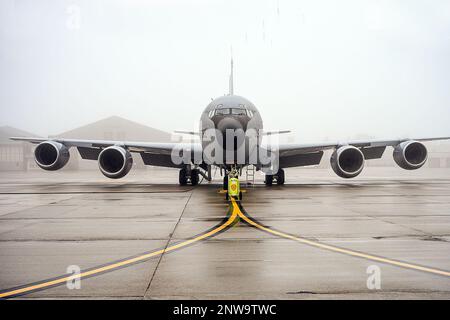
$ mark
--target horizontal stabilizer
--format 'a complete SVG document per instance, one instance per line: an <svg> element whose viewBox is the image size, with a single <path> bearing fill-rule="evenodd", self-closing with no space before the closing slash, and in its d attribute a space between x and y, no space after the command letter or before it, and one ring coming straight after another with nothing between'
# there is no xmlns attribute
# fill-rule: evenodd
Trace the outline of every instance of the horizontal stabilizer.
<svg viewBox="0 0 450 320"><path fill-rule="evenodd" d="M263 135L267 135L282 134L289 133L292 131L288 130L283 130L281 131L273 131L263 132Z"/></svg>
<svg viewBox="0 0 450 320"><path fill-rule="evenodd" d="M198 132L188 131L181 131L175 130L174 133L182 134L195 135L199 135L199 133Z"/></svg>

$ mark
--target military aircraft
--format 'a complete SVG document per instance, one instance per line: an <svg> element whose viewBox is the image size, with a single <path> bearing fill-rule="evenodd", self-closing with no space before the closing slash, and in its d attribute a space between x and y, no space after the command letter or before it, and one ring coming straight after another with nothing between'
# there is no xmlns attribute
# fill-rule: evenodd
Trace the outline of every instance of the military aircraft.
<svg viewBox="0 0 450 320"><path fill-rule="evenodd" d="M123 178L132 169L133 159L130 153L139 153L145 165L179 168L179 185L198 184L200 175L208 180L212 180L211 167L218 167L224 178L223 188L227 188L229 171L237 169L242 175L242 169L250 165L265 173L265 184L270 187L275 181L279 186L285 183L285 168L316 165L320 163L325 150L334 149L330 160L332 169L341 178L354 178L362 172L366 160L381 158L387 146L393 148L393 160L403 169L414 170L423 166L427 159L427 149L422 142L428 141L450 139L450 137L392 139L391 140L331 142L306 144L280 144L263 142L263 138L285 133L290 131L265 132L261 115L255 105L246 98L234 94L233 81L233 62L231 58L231 71L229 79L229 94L211 100L201 115L199 132L175 131L181 133L200 136L200 142L186 143L153 143L122 141L68 139L52 138L12 137L11 140L27 141L37 145L34 151L35 161L40 168L51 171L63 168L69 160L69 149L75 146L83 159L97 160L101 173L111 179Z"/></svg>

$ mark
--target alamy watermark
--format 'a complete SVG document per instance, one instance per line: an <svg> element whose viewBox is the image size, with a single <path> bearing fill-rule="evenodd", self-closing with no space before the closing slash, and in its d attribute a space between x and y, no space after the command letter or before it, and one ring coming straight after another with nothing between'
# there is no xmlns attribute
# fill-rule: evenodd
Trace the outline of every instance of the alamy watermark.
<svg viewBox="0 0 450 320"><path fill-rule="evenodd" d="M369 275L366 282L367 288L370 290L380 290L381 288L381 270L379 266L375 265L371 265L367 267L366 272Z"/></svg>
<svg viewBox="0 0 450 320"><path fill-rule="evenodd" d="M79 6L75 4L74 4L67 6L66 12L67 16L66 23L66 27L70 30L76 30L80 29L81 25L81 10Z"/></svg>
<svg viewBox="0 0 450 320"><path fill-rule="evenodd" d="M81 272L81 268L77 265L70 265L69 267L68 265L66 272L69 274L71 274L68 278L66 282L66 286L69 290L80 289L81 289L81 278L80 276Z"/></svg>
<svg viewBox="0 0 450 320"><path fill-rule="evenodd" d="M241 129L227 129L223 132L214 128L203 130L201 137L202 149L196 149L196 143L191 143L179 144L171 151L171 160L176 165L193 163L198 164L205 163L209 165L246 165L248 164L258 166L261 170L267 174L272 174L277 172L279 167L279 154L278 150L279 142L277 135L272 135L266 136L267 140L264 145L261 144L262 130L250 129L245 131Z"/></svg>

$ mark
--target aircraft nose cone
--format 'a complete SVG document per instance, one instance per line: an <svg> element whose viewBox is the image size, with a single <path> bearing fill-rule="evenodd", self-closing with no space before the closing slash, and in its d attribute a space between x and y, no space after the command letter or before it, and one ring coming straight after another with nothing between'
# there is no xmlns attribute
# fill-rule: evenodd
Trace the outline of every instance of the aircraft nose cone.
<svg viewBox="0 0 450 320"><path fill-rule="evenodd" d="M245 140L245 129L243 125L239 120L232 117L227 117L222 119L218 122L216 127L220 132L222 136L222 139L219 139L219 144L228 152L224 153L224 159L225 163L229 163L229 159L225 159L225 158L229 151L233 151L233 156L232 156L234 163L237 158L237 151ZM227 131L229 135L227 137Z"/></svg>
<svg viewBox="0 0 450 320"><path fill-rule="evenodd" d="M228 129L232 130L243 129L243 127L241 123L236 119L232 118L226 118L224 119L223 119L218 123L217 128L220 131L225 135L226 134L226 130Z"/></svg>

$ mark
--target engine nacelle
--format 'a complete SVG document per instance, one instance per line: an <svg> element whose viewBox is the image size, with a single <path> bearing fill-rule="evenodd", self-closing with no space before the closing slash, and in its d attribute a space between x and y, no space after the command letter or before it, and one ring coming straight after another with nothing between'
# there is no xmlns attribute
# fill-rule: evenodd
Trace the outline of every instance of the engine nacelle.
<svg viewBox="0 0 450 320"><path fill-rule="evenodd" d="M426 147L421 143L417 141L410 140L401 143L394 148L393 157L395 162L402 168L408 170L413 170L417 169L421 167L425 164L428 155Z"/></svg>
<svg viewBox="0 0 450 320"><path fill-rule="evenodd" d="M116 179L121 178L128 174L131 169L133 163L133 159L129 151L119 146L111 146L106 148L101 151L98 158L98 162L100 170L105 176L109 178Z"/></svg>
<svg viewBox="0 0 450 320"><path fill-rule="evenodd" d="M363 169L365 160L364 156L360 149L353 146L342 146L335 150L332 155L330 160L331 166L334 172L339 176L343 178L351 178L355 177L360 174Z"/></svg>
<svg viewBox="0 0 450 320"><path fill-rule="evenodd" d="M66 165L69 160L70 156L68 148L62 144L54 141L46 141L41 143L36 147L34 151L35 161L38 166L42 169L52 171L57 170L62 168Z"/></svg>

